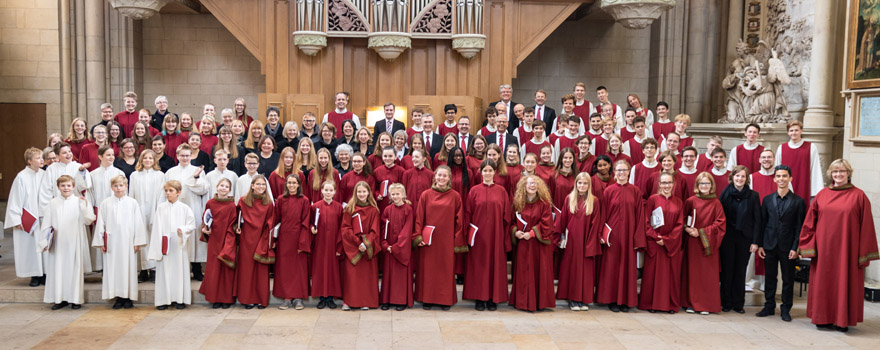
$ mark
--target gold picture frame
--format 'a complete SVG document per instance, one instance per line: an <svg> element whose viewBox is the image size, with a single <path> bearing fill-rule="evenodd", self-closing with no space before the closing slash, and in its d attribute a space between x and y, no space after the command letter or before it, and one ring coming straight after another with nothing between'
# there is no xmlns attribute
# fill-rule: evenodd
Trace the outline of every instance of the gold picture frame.
<svg viewBox="0 0 880 350"><path fill-rule="evenodd" d="M876 1L864 0L849 0L849 16L847 44L846 83L846 89L852 89L873 88L880 87L880 44L874 44L880 37L880 4L875 4L869 8L869 3L876 3ZM862 15L873 17L878 18L866 18Z"/></svg>
<svg viewBox="0 0 880 350"><path fill-rule="evenodd" d="M853 123L851 129L851 136L850 141L857 144L880 145L880 91L867 93L853 93Z"/></svg>

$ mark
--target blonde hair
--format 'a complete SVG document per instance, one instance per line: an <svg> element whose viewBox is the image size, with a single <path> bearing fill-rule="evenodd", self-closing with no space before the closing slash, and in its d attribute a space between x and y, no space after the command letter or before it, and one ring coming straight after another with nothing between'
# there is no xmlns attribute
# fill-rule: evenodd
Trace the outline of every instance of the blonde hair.
<svg viewBox="0 0 880 350"><path fill-rule="evenodd" d="M441 149L437 156L438 161L442 164L446 164L449 157L449 152L445 145L446 139L451 137L455 142L455 146L452 147L458 147L458 139L454 133L448 133L443 137L443 141L441 145ZM507 155L502 155L505 156Z"/></svg>
<svg viewBox="0 0 880 350"><path fill-rule="evenodd" d="M271 202L271 197L268 192L268 182L265 176L258 174L252 178L247 194L241 198L242 203L243 203L249 207L253 207L254 203L255 195L253 192L253 186L259 179L266 183L267 189L266 193L262 194L262 199L261 201L263 205L269 205Z"/></svg>
<svg viewBox="0 0 880 350"><path fill-rule="evenodd" d="M826 172L826 176L830 179L829 180L832 186L833 184L832 173L835 168L841 167L845 169L848 173L848 182L852 182L853 169L849 161L845 159L841 158L833 161L829 166Z"/></svg>
<svg viewBox="0 0 880 350"><path fill-rule="evenodd" d="M612 151L611 146L611 139L617 138L616 139L621 143L618 150L618 154L623 152L623 142L621 136L615 133L612 133L609 137L606 148L606 152L610 153Z"/></svg>
<svg viewBox="0 0 880 350"><path fill-rule="evenodd" d="M404 185L400 183L394 183L389 186L389 193L394 190L399 190L403 192L404 203L407 204L411 205L412 203L407 198L407 194L406 189Z"/></svg>
<svg viewBox="0 0 880 350"><path fill-rule="evenodd" d="M786 123L786 130L789 130L791 127L796 126L800 127L802 131L803 129L803 124L801 121L797 120L791 120Z"/></svg>
<svg viewBox="0 0 880 350"><path fill-rule="evenodd" d="M674 119L674 121L682 121L686 122L687 126L691 126L691 117L687 114L678 114Z"/></svg>
<svg viewBox="0 0 880 350"><path fill-rule="evenodd" d="M176 180L169 180L163 184L163 189L172 189L179 193L180 192L182 191L182 186L180 182Z"/></svg>
<svg viewBox="0 0 880 350"><path fill-rule="evenodd" d="M505 156L500 147L496 144L489 144L486 150L486 155L487 155L490 150L496 151L499 155L498 160L495 165L497 165L496 170L497 175L502 176L508 176L506 161ZM484 160L489 158L485 155Z"/></svg>
<svg viewBox="0 0 880 350"><path fill-rule="evenodd" d="M151 169L159 171L161 170L158 160L157 154L151 149L145 149L140 155L136 164L135 169L136 171L140 171L144 170L143 160L146 155L151 155L154 160Z"/></svg>
<svg viewBox="0 0 880 350"><path fill-rule="evenodd" d="M66 183L75 183L75 181L73 177L69 175L61 175L56 181L56 187L60 187L61 184Z"/></svg>
<svg viewBox="0 0 880 350"><path fill-rule="evenodd" d="M302 169L304 165L308 171L317 167L317 159L315 151L315 147L311 139L307 137L302 137L298 145L297 149L295 153L294 164L294 168L298 169ZM304 159L304 156L307 156L302 151L302 147L304 143L308 143L311 147L307 155L308 157L307 163Z"/></svg>
<svg viewBox="0 0 880 350"><path fill-rule="evenodd" d="M262 122L258 120L254 120L247 129L247 137L244 143L244 147L252 149L258 149L258 145L254 144L257 142L260 142L262 138L265 134L263 131L264 126ZM260 140L254 139L254 131L255 129L261 132Z"/></svg>
<svg viewBox="0 0 880 350"><path fill-rule="evenodd" d="M363 181L359 181L354 187L352 191L352 197L348 201L345 208L345 211L350 214L354 213L356 207L358 203L357 194L357 190L362 187L366 188L368 192L367 202L368 206L371 206L378 209L378 207L372 193L372 190L367 182Z"/></svg>
<svg viewBox="0 0 880 350"><path fill-rule="evenodd" d="M24 154L24 158L26 163L33 157L38 155L38 156L42 157L43 151L40 150L34 147L30 147L25 150Z"/></svg>
<svg viewBox="0 0 880 350"><path fill-rule="evenodd" d="M80 118L74 118L70 125L68 134L67 139L72 142L78 142L86 140L90 138L89 129L87 124L84 119ZM77 122L82 122L85 127L83 133L83 138L77 138L74 128Z"/></svg>
<svg viewBox="0 0 880 350"><path fill-rule="evenodd" d="M577 210L578 202L580 195L578 192L576 185L578 181L583 181L585 180L588 185L587 193L584 199L583 207L585 211L585 215L592 215L594 207L593 206L595 197L592 192L592 180L589 173L584 172L578 174L575 179L575 185L572 190L567 199L568 200L569 210L571 214L575 214Z"/></svg>
<svg viewBox="0 0 880 350"><path fill-rule="evenodd" d="M217 125L215 120L212 116L208 115L204 115L201 119L200 121L199 130L200 133L203 133L204 126L206 125L205 122L208 121L211 123L211 129L207 131L211 134L216 134L217 132L216 127Z"/></svg>
<svg viewBox="0 0 880 350"><path fill-rule="evenodd" d="M273 172L278 176L283 179L288 172L292 174L297 174L301 172L300 168L296 167L296 155L292 147L288 147L283 148L280 154L278 164L276 168ZM294 159L292 165L291 163L290 169L286 169L284 161L285 154L289 154L288 153L292 155Z"/></svg>
<svg viewBox="0 0 880 350"><path fill-rule="evenodd" d="M716 195L716 185L713 177L710 173L706 172L701 172L696 176L694 188L694 192L696 195L700 195L699 184L702 179L708 179L711 183L711 187L709 195Z"/></svg>
<svg viewBox="0 0 880 350"><path fill-rule="evenodd" d="M325 154L328 158L328 163L326 167L322 172L320 168L320 164L316 165L312 172L314 175L311 186L314 191L320 191L322 184L322 179L328 179L325 181L333 181L335 185L335 181L332 175L334 169L331 162L332 161L332 157L329 150L327 148L323 148L317 151L316 162L317 164L317 159L321 154Z"/></svg>
<svg viewBox="0 0 880 350"><path fill-rule="evenodd" d="M527 203L527 198L526 183L528 179L533 179L537 184L537 199L544 202L551 203L551 196L546 184L536 175L529 175L520 179L516 186L516 189L513 200L513 207L516 212L521 212Z"/></svg>
<svg viewBox="0 0 880 350"><path fill-rule="evenodd" d="M127 186L128 185L128 181L126 177L123 175L118 175L111 178L110 183L111 186L115 185L119 183L122 183Z"/></svg>

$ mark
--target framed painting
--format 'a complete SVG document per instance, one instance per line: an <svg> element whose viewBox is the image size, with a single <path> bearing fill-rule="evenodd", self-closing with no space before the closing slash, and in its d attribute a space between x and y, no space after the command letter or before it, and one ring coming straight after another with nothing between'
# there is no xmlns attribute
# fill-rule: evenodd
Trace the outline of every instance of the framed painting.
<svg viewBox="0 0 880 350"><path fill-rule="evenodd" d="M880 2L873 0L850 0L847 46L846 79L846 89L872 88L880 87Z"/></svg>
<svg viewBox="0 0 880 350"><path fill-rule="evenodd" d="M861 94L853 93L853 116L852 133L850 141L860 144L880 144L880 92Z"/></svg>

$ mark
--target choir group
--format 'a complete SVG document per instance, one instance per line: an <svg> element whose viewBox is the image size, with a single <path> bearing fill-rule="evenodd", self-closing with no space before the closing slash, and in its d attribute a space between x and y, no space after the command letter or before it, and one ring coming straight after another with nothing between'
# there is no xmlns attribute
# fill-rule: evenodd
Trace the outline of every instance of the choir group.
<svg viewBox="0 0 880 350"><path fill-rule="evenodd" d="M236 301L248 309L268 307L270 294L283 300L280 309L303 309L303 298L319 297L318 308L335 308L340 297L343 310L374 308L404 310L418 300L423 308L447 310L457 302L456 283L463 284L462 298L474 300L476 310L495 310L500 302L528 312L555 307L557 299L567 300L572 311L589 311L589 304L601 304L618 313L634 307L652 312L743 313L746 271L753 252L767 276L766 303L758 316L774 315L777 271L783 276L781 318L790 322L794 265L799 258L812 258L807 314L818 327L845 330L863 320L862 291L866 266L879 255L868 197L851 183L852 166L839 158L826 171L831 185L824 187L816 147L801 138L803 124L794 120L786 126L791 140L774 151L759 144L760 125L750 124L744 130L745 142L726 153L720 137L711 137L705 153L699 153L687 131L691 118L683 113L670 119L668 104L660 101L652 112L632 93L623 107L610 102L606 88L597 88L598 105L587 102L583 83L563 98L559 115L546 104L546 92L537 90L533 107L512 102L510 85L500 86L501 100L490 105L478 133L471 135L471 119L446 104L442 123L435 127L433 116L415 108L410 129L394 119L395 105L385 104L385 117L370 130L347 107L349 96L341 92L319 125L315 114L305 113L300 124L279 122L280 109L269 106L264 123L247 115L245 101L239 98L216 119L214 105L205 105L201 118L169 112L165 96L155 98L156 112L137 108L137 95L125 93L124 111L114 114L111 104L101 105L102 121L88 129L84 120L75 118L66 137L53 133L45 150L30 148L23 155L28 166L17 175L7 203L6 227L14 230L16 275L31 278L31 286L45 285L44 301L57 309L82 305L84 274L102 270L102 298L114 301L113 309L130 308L138 296L138 282L155 281L155 305L159 310L191 304L191 278L203 281L199 290L214 308L228 308ZM508 260L511 264L512 286L508 291Z"/></svg>

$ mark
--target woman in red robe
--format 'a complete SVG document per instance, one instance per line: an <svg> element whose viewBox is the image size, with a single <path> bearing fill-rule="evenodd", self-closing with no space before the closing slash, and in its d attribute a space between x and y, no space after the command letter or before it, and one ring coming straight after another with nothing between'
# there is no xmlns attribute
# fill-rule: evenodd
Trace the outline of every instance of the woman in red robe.
<svg viewBox="0 0 880 350"><path fill-rule="evenodd" d="M381 151L381 165L375 169L374 176L376 183L374 195L376 199L380 213L383 213L385 208L391 204L391 200L388 197L388 192L390 185L397 183L401 183L405 170L400 166L396 166L396 156L393 147L390 146Z"/></svg>
<svg viewBox="0 0 880 350"><path fill-rule="evenodd" d="M277 168L268 175L270 193L279 197L284 193L286 193L286 181L287 177L295 172L300 180L297 185L305 183L305 175L298 169L294 169L295 151L290 147L285 147L281 152Z"/></svg>
<svg viewBox="0 0 880 350"><path fill-rule="evenodd" d="M467 157L466 157L468 166L474 174L478 174L481 163L485 160L488 147L488 143L482 135L476 134L470 142L470 146L467 151Z"/></svg>
<svg viewBox="0 0 880 350"><path fill-rule="evenodd" d="M424 309L429 310L435 305L446 311L458 301L454 277L454 253L467 251L462 232L463 205L460 195L451 189L450 182L451 171L448 166L440 166L435 173L433 186L422 194L417 208L413 244L418 247L414 299L422 303Z"/></svg>
<svg viewBox="0 0 880 350"><path fill-rule="evenodd" d="M604 226L604 218L602 214L598 198L592 192L592 180L588 173L584 172L577 175L574 188L562 204L561 211L557 216L554 230L564 237L560 239L563 250L559 273L557 292L557 299L565 299L569 301L569 306L572 311L589 311L588 305L594 301L594 291L596 284L596 262L602 251L600 239Z"/></svg>
<svg viewBox="0 0 880 350"><path fill-rule="evenodd" d="M512 202L519 181L523 178L530 175L538 175L536 171L537 168L538 156L532 153L529 153L524 156L522 163L523 168L522 172L516 173L508 172L508 178L507 187L511 202ZM545 187L547 184L545 181Z"/></svg>
<svg viewBox="0 0 880 350"><path fill-rule="evenodd" d="M390 204L383 212L380 224L382 229L381 247L385 256L380 295L380 302L382 310L388 310L392 304L398 312L413 306L413 275L411 265L409 264L411 256L411 240L413 228L413 210L411 204L406 198L405 187L401 184L397 183L389 187Z"/></svg>
<svg viewBox="0 0 880 350"><path fill-rule="evenodd" d="M81 152L82 148L86 145L94 142L89 136L88 128L85 121L80 118L74 118L70 126L69 132L67 137L64 141L70 145L70 149L76 161L83 163L78 157Z"/></svg>
<svg viewBox="0 0 880 350"><path fill-rule="evenodd" d="M851 184L851 179L853 170L849 162L840 158L831 163L827 174L832 183L830 187L821 190L811 203L800 235L799 248L801 256L811 258L810 279L806 314L818 328L834 328L845 333L849 326L854 326L863 321L864 305L863 292L865 277L865 270L871 261L880 259L871 208L871 204L865 193Z"/></svg>
<svg viewBox="0 0 880 350"><path fill-rule="evenodd" d="M572 191L575 185L575 178L579 172L575 161L576 155L574 151L570 148L565 148L560 151L556 166L550 178L550 181L547 185L551 194L553 208L553 218L555 219L560 212L567 197ZM563 253L562 248L557 246L554 248L553 269L555 279L558 279Z"/></svg>
<svg viewBox="0 0 880 350"><path fill-rule="evenodd" d="M681 304L691 312L721 312L720 285L720 270L719 249L726 230L726 218L721 204L716 195L714 180L707 172L701 172L696 179L697 194L686 200L683 214L687 217L685 231L686 235L684 244L685 254L682 271Z"/></svg>
<svg viewBox="0 0 880 350"><path fill-rule="evenodd" d="M275 255L271 248L274 243L271 232L275 224L275 208L267 192L268 183L263 175L256 175L251 182L251 187L247 194L239 200L239 206L242 222L238 231L240 235L238 255L243 257L237 261L235 273L236 286L235 290L238 301L248 309L258 306L262 310L269 304L269 265L275 262Z"/></svg>
<svg viewBox="0 0 880 350"><path fill-rule="evenodd" d="M165 154L177 161L177 147L182 144L188 142L188 134L181 133L179 126L179 120L176 114L170 113L165 116L162 124L163 128L161 134L165 142Z"/></svg>
<svg viewBox="0 0 880 350"><path fill-rule="evenodd" d="M494 184L504 187L507 192L511 194L511 186L515 188L515 183L511 183L514 179L518 180L525 168L515 167L508 169L501 148L496 144L490 144L487 150L485 158L491 160L496 163L496 172L494 180Z"/></svg>
<svg viewBox="0 0 880 350"><path fill-rule="evenodd" d="M552 160L553 151L552 147L548 145L544 145L541 149L539 156L538 166L536 168L536 174L544 181L545 185L549 188L554 172L555 174L556 167Z"/></svg>
<svg viewBox="0 0 880 350"><path fill-rule="evenodd" d="M680 308L681 266L682 260L681 243L683 223L682 199L673 196L675 182L673 174L667 173L661 173L659 180L659 192L649 197L646 207L645 219L647 252L643 271L639 304L639 309L647 310L651 312L662 311L674 313ZM662 211L663 225L656 223L653 211L660 207Z"/></svg>
<svg viewBox="0 0 880 350"><path fill-rule="evenodd" d="M521 158L520 149L516 147L507 147L509 148L505 151L506 155L505 159L506 167L508 172L518 173L522 173L524 167L520 164ZM474 171L474 174L479 174L479 163Z"/></svg>
<svg viewBox="0 0 880 350"><path fill-rule="evenodd" d="M604 192L601 204L608 211L603 211L606 217L606 224L611 230L607 237L602 237L603 251L599 269L599 278L596 301L608 305L610 310L614 312L623 311L627 313L630 307L634 307L638 304L637 287L637 250L643 250L646 246L646 240L644 224L644 204L640 190L629 182L630 164L624 161L619 161L613 166L615 182L607 187Z"/></svg>
<svg viewBox="0 0 880 350"><path fill-rule="evenodd" d="M303 186L303 194L312 202L319 202L323 198L322 191L322 186L326 180L334 183L334 193L341 179L338 170L334 168L331 161L332 157L329 150L325 147L317 151L317 165L313 170L309 172L307 181ZM341 195L333 199L337 201L341 201Z"/></svg>
<svg viewBox="0 0 880 350"><path fill-rule="evenodd" d="M344 210L341 235L345 257L342 270L343 286L343 311L348 311L353 307L365 310L379 307L378 266L376 256L379 252L379 222L380 216L375 200L372 196L373 189L368 183L361 181L356 184L353 190L354 194L350 199Z"/></svg>
<svg viewBox="0 0 880 350"><path fill-rule="evenodd" d="M604 193L605 188L609 185L614 182L614 176L612 168L613 164L610 157L606 155L597 156L594 169L595 174L591 177L592 183L591 190L601 203Z"/></svg>
<svg viewBox="0 0 880 350"><path fill-rule="evenodd" d="M464 200L473 184L474 175L466 163L464 152L458 146L454 146L449 152L449 154L446 165L451 168L451 183L452 189L459 193L462 198L464 208L469 204ZM463 284L463 278L466 268L466 254L462 252L455 255L455 265L454 269L456 276L456 284ZM510 149L516 149L516 147L510 147Z"/></svg>
<svg viewBox="0 0 880 350"><path fill-rule="evenodd" d="M342 239L340 230L343 214L343 209L341 203L333 199L337 196L335 181L325 181L321 187L322 199L312 204L310 216L311 230L313 237L311 272L312 280L311 296L320 298L317 308L322 310L325 306L334 310L337 306L333 297L342 297L342 285L340 261L343 257Z"/></svg>
<svg viewBox="0 0 880 350"><path fill-rule="evenodd" d="M427 159L427 152L422 149L418 149L412 151L411 156L413 167L405 171L402 179L402 183L405 187L408 199L416 209L418 206L419 200L423 192L430 188L435 173L425 166L425 162Z"/></svg>
<svg viewBox="0 0 880 350"><path fill-rule="evenodd" d="M659 181L659 177L664 173L673 174L674 189L672 195L682 200L683 201L693 195L693 188L688 188L687 181L685 177L680 174L675 168L676 160L676 155L672 151L668 150L661 153L658 159L661 167L661 171L655 173L650 176L646 184L647 193L655 193L658 191Z"/></svg>
<svg viewBox="0 0 880 350"><path fill-rule="evenodd" d="M365 181L370 187L372 193L377 187L375 178L373 174L372 168L369 164L366 157L359 153L354 153L351 157L351 162L352 170L344 175L341 180L340 187L341 197L345 200L351 199L354 195L353 189L358 182Z"/></svg>
<svg viewBox="0 0 880 350"><path fill-rule="evenodd" d="M308 198L303 196L300 177L296 174L287 175L284 194L276 200L276 217L280 225L277 235L276 246L276 260L274 272L273 296L284 299L284 303L278 309L285 310L291 306L300 311L304 307L302 299L309 297L309 255L311 251L311 233L309 227L309 220L311 205Z"/></svg>
<svg viewBox="0 0 880 350"><path fill-rule="evenodd" d="M475 309L481 311L488 309L495 312L498 302L508 302L507 253L512 250L511 240L508 234L511 215L507 192L503 187L494 183L496 163L490 160L484 160L480 169L482 181L471 189L466 200L464 222L468 224L466 240L470 251L466 254L467 261L462 298L476 300Z"/></svg>
<svg viewBox="0 0 880 350"><path fill-rule="evenodd" d="M217 192L214 198L208 201L205 208L205 212L211 211L212 222L209 228L206 224L202 229L203 235L208 237L208 250L204 279L198 291L204 295L206 300L212 303L212 308L228 308L235 301L234 296L236 239L233 226L237 218L237 210L231 194L232 182L225 178L221 178L217 186Z"/></svg>
<svg viewBox="0 0 880 350"><path fill-rule="evenodd" d="M583 135L576 140L576 144L578 149L578 159L577 164L580 172L592 173L595 162L597 157L589 152L591 145L591 141L589 135Z"/></svg>
<svg viewBox="0 0 880 350"><path fill-rule="evenodd" d="M525 177L518 183L513 202L514 217L512 231L514 243L514 258L516 262L513 268L513 284L509 303L517 309L531 311L555 307L554 279L552 266L553 252L553 247L559 244L559 235L554 232L552 218L552 198L545 184L535 175L530 175Z"/></svg>

